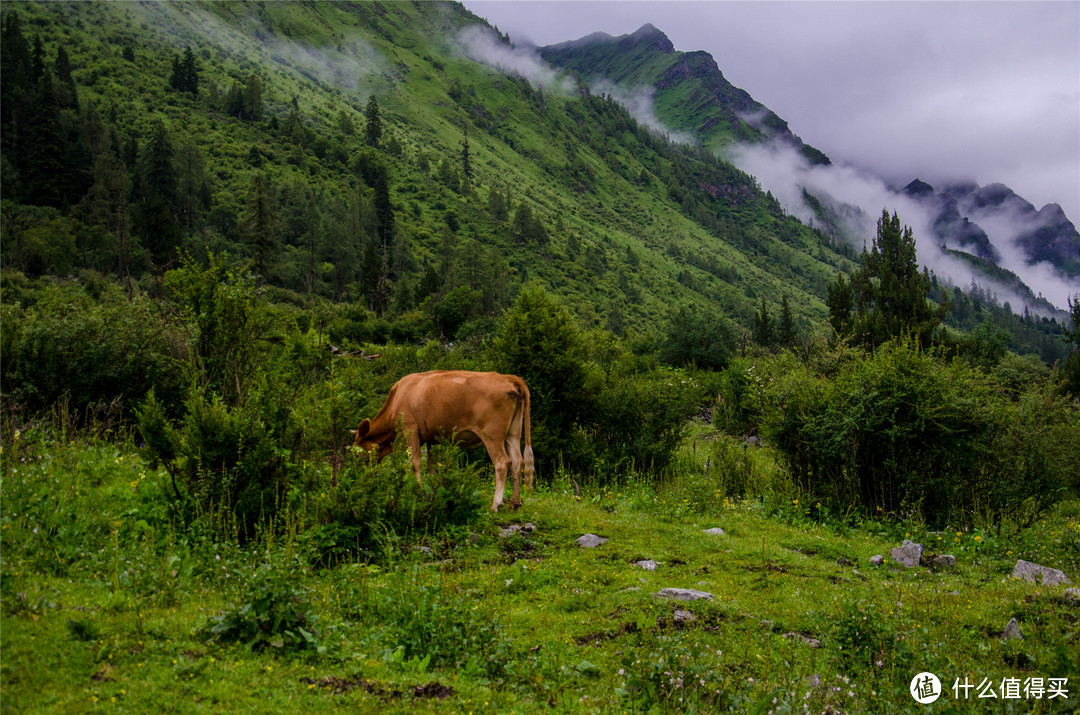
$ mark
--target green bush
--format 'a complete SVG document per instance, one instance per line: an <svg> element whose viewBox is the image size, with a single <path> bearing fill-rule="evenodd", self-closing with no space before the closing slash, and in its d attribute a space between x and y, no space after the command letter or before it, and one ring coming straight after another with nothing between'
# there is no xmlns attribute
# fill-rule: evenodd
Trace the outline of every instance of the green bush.
<svg viewBox="0 0 1080 715"><path fill-rule="evenodd" d="M242 602L209 619L199 630L199 634L211 640L238 641L253 649L268 647L285 650L319 649L318 632L315 623L315 616L310 607L306 589L302 586L299 576L290 569L273 564L265 564L257 569L245 584Z"/></svg>
<svg viewBox="0 0 1080 715"><path fill-rule="evenodd" d="M405 566L392 573L387 588L372 592L362 617L376 620L383 625L382 641L390 648L388 655L399 662L420 661L435 667L461 668L467 673L494 678L501 677L512 658L511 643L502 626L489 608L479 607L475 598L462 594L441 579L437 573L430 575L417 566Z"/></svg>
<svg viewBox="0 0 1080 715"><path fill-rule="evenodd" d="M139 293L130 299L116 286L107 287L96 301L77 284L47 285L31 309L5 309L2 363L5 402L9 400L31 412L48 409L63 398L72 414L80 420L95 412L101 414L111 411L118 416L131 416L136 405L153 389L164 404L175 409L182 401L184 383L182 363L187 353L179 323L163 315L150 299Z"/></svg>
<svg viewBox="0 0 1080 715"><path fill-rule="evenodd" d="M450 526L473 523L484 513L489 501L489 485L480 472L490 470L490 462L467 463L460 450L452 446L439 446L431 452L436 464L435 470L423 472L423 483L417 484L403 439L399 439L394 451L381 462L363 453L347 456L344 466L336 477L324 472L320 475L319 482L307 490L309 502L314 495L315 506L313 520L317 523L316 548L325 555L362 551L374 556L381 541L387 537L402 537L408 534L431 534ZM293 500L304 496L294 490Z"/></svg>
<svg viewBox="0 0 1080 715"><path fill-rule="evenodd" d="M1055 394L1054 386L1044 381L1030 387L1016 399L961 360L922 350L913 340L887 342L862 361L845 362L833 375L825 376L805 365L778 372L773 366L762 371L760 411L762 431L781 452L799 485L813 496L843 508L858 503L867 511L916 512L933 524L1015 521L1019 526L1029 523L1076 484L1069 465L1080 463L1077 410Z"/></svg>

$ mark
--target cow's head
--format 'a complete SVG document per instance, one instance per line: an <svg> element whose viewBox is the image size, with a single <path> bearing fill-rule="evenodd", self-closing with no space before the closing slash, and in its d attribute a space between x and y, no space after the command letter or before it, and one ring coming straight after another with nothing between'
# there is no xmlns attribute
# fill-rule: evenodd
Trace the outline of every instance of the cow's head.
<svg viewBox="0 0 1080 715"><path fill-rule="evenodd" d="M391 450L393 439L392 437L388 440L371 434L371 424L370 420L365 418L359 425L356 430L350 430L354 437L354 446L358 447L366 453L377 448L377 457L381 459L388 454Z"/></svg>

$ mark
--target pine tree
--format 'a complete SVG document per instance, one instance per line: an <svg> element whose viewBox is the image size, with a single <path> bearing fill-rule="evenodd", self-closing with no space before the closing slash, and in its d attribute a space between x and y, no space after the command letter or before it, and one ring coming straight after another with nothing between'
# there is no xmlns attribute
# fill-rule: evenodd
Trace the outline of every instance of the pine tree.
<svg viewBox="0 0 1080 715"><path fill-rule="evenodd" d="M256 271L260 282L272 264L278 248L276 224L276 212L271 189L268 181L262 172L254 174L248 191L245 209L242 221L242 230L253 251L256 261Z"/></svg>
<svg viewBox="0 0 1080 715"><path fill-rule="evenodd" d="M910 227L902 227L897 214L890 216L884 211L877 224L877 232L870 252L862 251L860 267L853 274L851 283L857 315L853 327L856 338L865 345L875 346L906 333L915 336L924 344L929 344L935 329L952 307L947 303L934 310L928 302L931 281L928 272L919 270L915 240Z"/></svg>
<svg viewBox="0 0 1080 715"><path fill-rule="evenodd" d="M829 309L829 322L839 337L847 337L851 331L852 312L854 305L854 293L850 284L841 273L834 283L830 283L827 287L827 297L826 304Z"/></svg>
<svg viewBox="0 0 1080 715"><path fill-rule="evenodd" d="M762 297L760 310L755 313L754 324L754 340L760 345L764 347L771 347L775 341L775 331L772 318L769 314L767 305L764 297Z"/></svg>
<svg viewBox="0 0 1080 715"><path fill-rule="evenodd" d="M198 72L198 64L193 51L190 47L186 48L181 62L182 82L181 91L185 91L191 94L194 99L198 95L200 80Z"/></svg>
<svg viewBox="0 0 1080 715"><path fill-rule="evenodd" d="M238 81L234 80L225 98L224 102L223 111L228 115L240 119L244 119L244 103L243 92Z"/></svg>
<svg viewBox="0 0 1080 715"><path fill-rule="evenodd" d="M383 132L382 121L380 115L379 105L376 97L372 93L367 103L365 113L365 137L367 144L373 148L377 148Z"/></svg>
<svg viewBox="0 0 1080 715"><path fill-rule="evenodd" d="M472 170L469 150L468 133L465 134L461 152L461 167L463 178L462 189L462 193L468 194L471 189Z"/></svg>
<svg viewBox="0 0 1080 715"><path fill-rule="evenodd" d="M262 118L263 104L263 91L261 79L258 75L252 73L248 78L245 84L242 95L242 112L245 119L253 123L258 121Z"/></svg>
<svg viewBox="0 0 1080 715"><path fill-rule="evenodd" d="M796 342L798 337L793 315L787 295L783 295L781 305L781 314L778 329L778 340L783 347L792 347Z"/></svg>
<svg viewBox="0 0 1080 715"><path fill-rule="evenodd" d="M135 212L138 232L144 246L150 250L153 260L161 267L171 260L179 240L178 208L179 186L178 176L174 163L174 149L166 127L159 119L154 125L151 136L139 160L139 187L138 205Z"/></svg>

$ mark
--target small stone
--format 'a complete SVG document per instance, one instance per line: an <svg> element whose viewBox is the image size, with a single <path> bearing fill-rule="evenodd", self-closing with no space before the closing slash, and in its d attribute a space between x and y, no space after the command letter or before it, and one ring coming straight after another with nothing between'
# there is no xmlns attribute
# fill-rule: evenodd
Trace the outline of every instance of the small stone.
<svg viewBox="0 0 1080 715"><path fill-rule="evenodd" d="M716 535L723 536L725 532L722 528L718 527L708 529L704 530L704 533L712 535Z"/></svg>
<svg viewBox="0 0 1080 715"><path fill-rule="evenodd" d="M905 539L900 546L892 549L890 555L892 561L910 569L919 565L923 548L922 544L916 543L909 540Z"/></svg>
<svg viewBox="0 0 1080 715"><path fill-rule="evenodd" d="M677 623L688 623L694 621L695 619L692 613L683 609L676 609L673 615L673 620Z"/></svg>
<svg viewBox="0 0 1080 715"><path fill-rule="evenodd" d="M683 601L706 600L713 600L714 596L711 593L689 589L677 588L665 588L655 594L656 597Z"/></svg>
<svg viewBox="0 0 1080 715"><path fill-rule="evenodd" d="M870 557L869 562L872 566L880 566L884 563L884 558L881 554Z"/></svg>
<svg viewBox="0 0 1080 715"><path fill-rule="evenodd" d="M953 596L959 596L960 592L956 590L955 590L948 592L948 594L946 595Z"/></svg>
<svg viewBox="0 0 1080 715"><path fill-rule="evenodd" d="M1069 579L1063 571L1043 566L1022 559L1017 561L1012 573L1012 577L1047 586L1070 584Z"/></svg>
<svg viewBox="0 0 1080 715"><path fill-rule="evenodd" d="M1007 641L1015 639L1023 639L1021 631L1016 618L1012 618L1005 627L1004 631L1001 637L1002 641Z"/></svg>
<svg viewBox="0 0 1080 715"><path fill-rule="evenodd" d="M952 555L938 555L931 560L931 565L935 568L954 568L956 565L956 558Z"/></svg>
<svg viewBox="0 0 1080 715"><path fill-rule="evenodd" d="M530 523L524 524L514 524L500 530L500 536L506 538L511 536L516 533L529 534L536 530L536 526Z"/></svg>
<svg viewBox="0 0 1080 715"><path fill-rule="evenodd" d="M800 640L811 648L820 648L822 644L821 640L800 633L792 632L784 633L784 637L790 639L795 638Z"/></svg>
<svg viewBox="0 0 1080 715"><path fill-rule="evenodd" d="M591 533L587 533L575 540L582 548L595 548L607 542L608 539Z"/></svg>
<svg viewBox="0 0 1080 715"><path fill-rule="evenodd" d="M1074 603L1080 603L1080 588L1068 588L1064 590L1063 596L1065 600L1070 601Z"/></svg>
<svg viewBox="0 0 1080 715"><path fill-rule="evenodd" d="M647 571L655 571L657 564L654 560L639 560L632 565L642 568Z"/></svg>

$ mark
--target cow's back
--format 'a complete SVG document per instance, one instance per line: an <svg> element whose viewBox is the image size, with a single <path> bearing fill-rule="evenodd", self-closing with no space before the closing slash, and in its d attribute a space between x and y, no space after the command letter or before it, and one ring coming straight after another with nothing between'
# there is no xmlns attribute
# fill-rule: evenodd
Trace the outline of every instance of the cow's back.
<svg viewBox="0 0 1080 715"><path fill-rule="evenodd" d="M526 389L521 378L492 372L481 373L466 371L431 371L406 376L396 384L388 400L394 416L401 415L405 428L417 429L423 441L466 432L478 433L493 425L507 427Z"/></svg>

